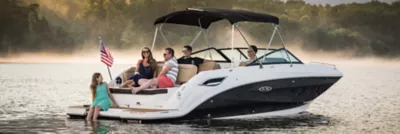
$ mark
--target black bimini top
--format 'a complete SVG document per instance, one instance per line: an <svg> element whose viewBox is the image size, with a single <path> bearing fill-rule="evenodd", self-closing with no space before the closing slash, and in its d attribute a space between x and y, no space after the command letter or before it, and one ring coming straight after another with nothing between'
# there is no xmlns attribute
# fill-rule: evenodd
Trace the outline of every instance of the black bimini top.
<svg viewBox="0 0 400 134"><path fill-rule="evenodd" d="M256 22L272 23L279 24L279 19L276 17L271 15L241 10L216 9L214 8L206 8L194 9L188 8L188 9L181 11L174 12L161 17L157 19L154 23L154 25L156 25L162 23L167 23L180 24L184 25L197 26L206 29L214 22L225 19L229 21L232 24L243 21Z"/></svg>

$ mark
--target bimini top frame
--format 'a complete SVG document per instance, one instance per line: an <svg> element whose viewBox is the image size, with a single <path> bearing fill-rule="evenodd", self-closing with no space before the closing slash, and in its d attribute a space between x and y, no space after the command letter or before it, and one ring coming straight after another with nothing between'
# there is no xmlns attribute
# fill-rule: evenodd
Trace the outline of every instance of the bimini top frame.
<svg viewBox="0 0 400 134"><path fill-rule="evenodd" d="M241 10L216 9L214 8L201 8L197 9L191 8L187 8L186 10L174 12L161 17L155 20L154 25L156 25L162 23L171 23L175 24L188 25L200 27L204 29L206 29L214 22L226 19L227 20L233 25L234 24L238 22L246 21L253 22L259 22L279 24L279 19L276 17L271 15L259 13L257 13ZM198 23L201 18L201 24Z"/></svg>
<svg viewBox="0 0 400 134"><path fill-rule="evenodd" d="M158 27L156 27L155 33L152 46L152 50L154 47L158 31L160 31L161 35L169 46L169 43L162 31L162 27L164 23L179 24L199 27L201 30L190 44L191 46L197 39L201 33L206 33L206 29L213 23L222 20L227 20L231 23L232 27L232 33L231 48L234 52L234 32L236 28L247 44L251 49L250 45L238 27L238 23L244 21L253 22L272 23L274 30L269 42L267 49L268 50L271 44L276 31L278 31L278 34L281 39L283 47L286 50L284 43L282 37L281 37L278 29L279 19L276 17L271 15L240 10L217 9L213 8L187 8L186 10L174 12L161 17L157 19L154 23L154 25L162 24ZM259 58L255 58L260 62L260 68L262 68L262 64ZM288 53L286 51L287 57L290 60ZM231 67L233 67L233 62L231 62ZM205 35L206 43L208 40ZM291 60L290 62L292 66Z"/></svg>

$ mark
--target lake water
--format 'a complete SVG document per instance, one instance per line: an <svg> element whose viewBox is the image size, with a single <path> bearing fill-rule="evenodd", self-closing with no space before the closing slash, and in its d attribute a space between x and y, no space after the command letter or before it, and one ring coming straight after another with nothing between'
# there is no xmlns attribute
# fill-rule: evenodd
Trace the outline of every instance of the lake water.
<svg viewBox="0 0 400 134"><path fill-rule="evenodd" d="M155 124L140 124L133 122L123 123L119 121L104 120L94 123L87 123L83 120L75 119L69 119L65 114L66 108L70 105L90 104L90 95L88 87L92 73L97 71L101 72L108 82L107 68L101 64L0 64L0 133L91 133L95 132L104 133L222 133L346 133L400 133L400 66L394 65L366 65L354 64L339 64L338 68L343 72L344 77L327 91L313 102L308 111L295 117L263 119L257 120L201 121ZM116 65L112 68L113 76L131 65Z"/></svg>

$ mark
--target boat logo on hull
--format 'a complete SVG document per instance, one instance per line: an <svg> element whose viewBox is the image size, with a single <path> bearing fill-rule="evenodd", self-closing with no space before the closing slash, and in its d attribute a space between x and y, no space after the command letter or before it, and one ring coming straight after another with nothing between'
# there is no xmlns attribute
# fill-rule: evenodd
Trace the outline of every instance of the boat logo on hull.
<svg viewBox="0 0 400 134"><path fill-rule="evenodd" d="M272 87L268 86L262 86L264 87L260 87L258 90L261 92L270 92L272 89Z"/></svg>

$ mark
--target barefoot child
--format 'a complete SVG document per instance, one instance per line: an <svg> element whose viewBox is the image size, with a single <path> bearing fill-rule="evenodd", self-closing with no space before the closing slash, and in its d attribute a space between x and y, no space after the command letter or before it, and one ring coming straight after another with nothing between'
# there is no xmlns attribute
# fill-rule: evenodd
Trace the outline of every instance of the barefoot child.
<svg viewBox="0 0 400 134"><path fill-rule="evenodd" d="M94 73L92 77L92 81L90 87L90 88L92 95L92 100L93 102L90 108L89 112L87 116L87 120L90 121L93 115L93 120L96 121L100 111L101 110L107 111L111 105L110 98L114 103L117 107L118 107L107 85L103 80L102 75L99 73Z"/></svg>

